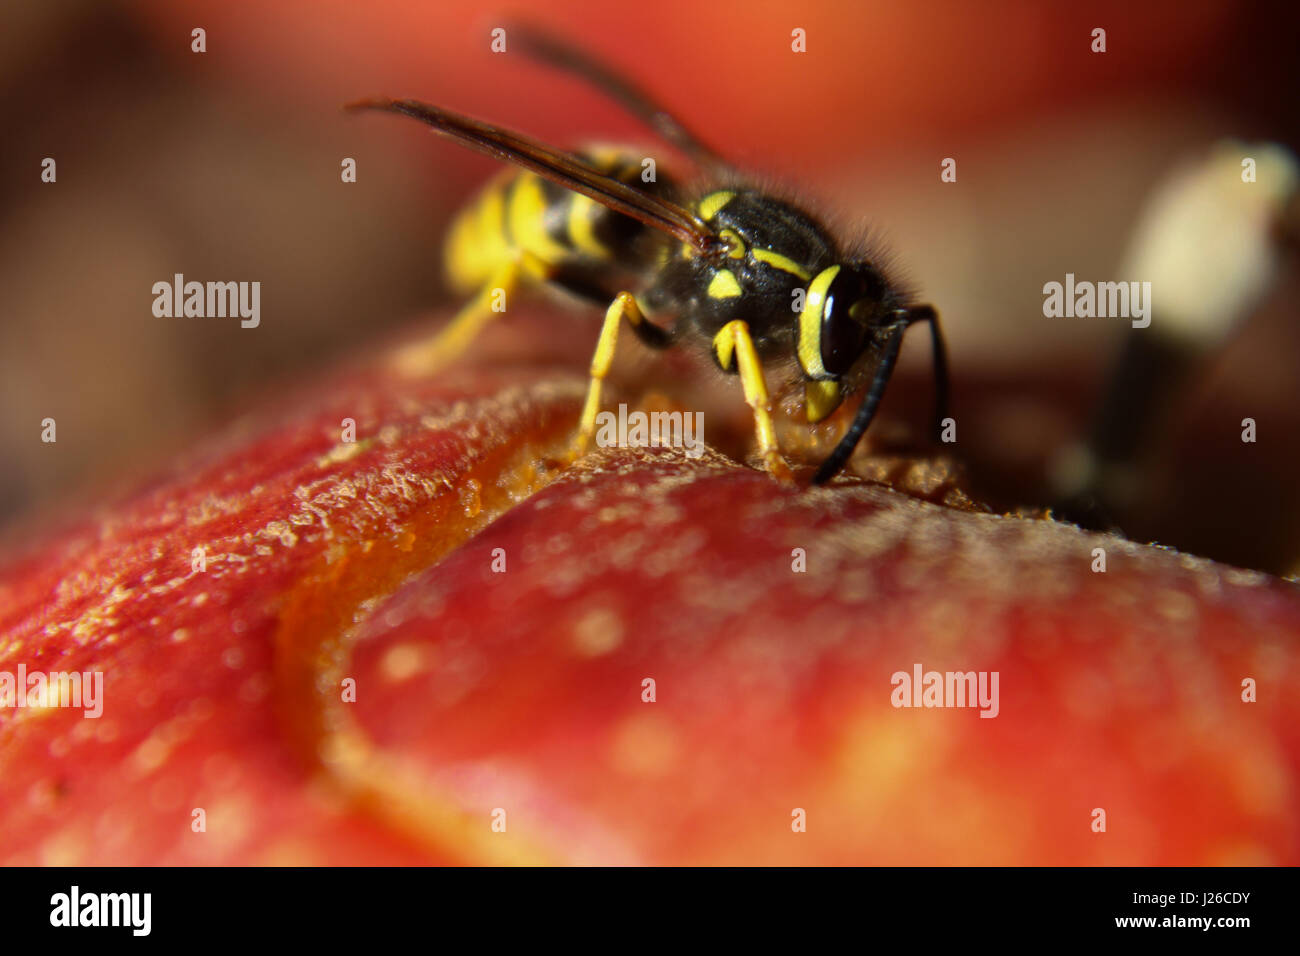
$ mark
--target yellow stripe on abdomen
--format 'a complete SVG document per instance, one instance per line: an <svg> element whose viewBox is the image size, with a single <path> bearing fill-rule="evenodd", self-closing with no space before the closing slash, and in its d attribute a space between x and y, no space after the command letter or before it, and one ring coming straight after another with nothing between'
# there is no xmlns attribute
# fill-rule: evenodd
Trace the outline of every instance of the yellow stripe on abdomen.
<svg viewBox="0 0 1300 956"><path fill-rule="evenodd" d="M530 173L525 173L518 176L508 192L506 213L510 238L518 249L531 253L543 262L549 263L561 261L570 252L567 247L554 239L546 232L545 222L548 206L547 199L540 178Z"/></svg>
<svg viewBox="0 0 1300 956"><path fill-rule="evenodd" d="M503 266L525 254L544 265L555 265L574 260L610 260L618 257L621 251L607 247L601 223L614 214L585 195L556 189L531 172L507 171L481 192L475 200L452 221L445 248L445 264L451 284L461 293L474 292ZM626 175L630 160L618 150L604 148L585 158L597 168L616 178Z"/></svg>
<svg viewBox="0 0 1300 956"><path fill-rule="evenodd" d="M476 290L504 265L516 257L516 250L506 234L505 221L506 194L514 178L513 174L500 177L483 191L476 200L456 217L451 226L445 246L445 263L449 281L458 292L467 293Z"/></svg>
<svg viewBox="0 0 1300 956"><path fill-rule="evenodd" d="M605 259L609 257L609 252L595 235L593 217L603 212L603 208L587 196L574 193L568 199L570 206L566 220L566 230L568 238L576 250L594 258Z"/></svg>

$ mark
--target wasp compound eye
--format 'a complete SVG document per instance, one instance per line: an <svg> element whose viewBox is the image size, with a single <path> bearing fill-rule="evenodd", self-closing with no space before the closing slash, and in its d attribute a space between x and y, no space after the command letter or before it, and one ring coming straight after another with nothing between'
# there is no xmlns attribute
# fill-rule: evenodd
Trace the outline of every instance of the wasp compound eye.
<svg viewBox="0 0 1300 956"><path fill-rule="evenodd" d="M863 350L867 334L866 324L854 314L856 305L866 299L869 292L868 284L862 274L842 268L828 286L823 303L820 342L821 361L826 372L838 377L847 373Z"/></svg>

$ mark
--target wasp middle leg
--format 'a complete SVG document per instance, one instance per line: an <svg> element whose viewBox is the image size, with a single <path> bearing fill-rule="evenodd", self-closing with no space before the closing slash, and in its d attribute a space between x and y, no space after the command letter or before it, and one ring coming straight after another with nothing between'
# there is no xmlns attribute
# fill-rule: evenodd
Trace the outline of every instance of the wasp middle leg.
<svg viewBox="0 0 1300 956"><path fill-rule="evenodd" d="M572 456L575 460L587 451L596 430L596 419L600 410L602 386L612 364L617 342L619 328L625 318L643 344L660 350L672 344L672 334L648 321L633 295L624 291L616 297L607 310L590 368L590 384L579 427L572 449Z"/></svg>

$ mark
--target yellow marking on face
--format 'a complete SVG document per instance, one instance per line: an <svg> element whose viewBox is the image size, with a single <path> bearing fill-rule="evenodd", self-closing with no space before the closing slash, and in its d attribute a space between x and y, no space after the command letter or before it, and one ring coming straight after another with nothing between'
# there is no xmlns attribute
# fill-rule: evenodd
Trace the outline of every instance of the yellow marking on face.
<svg viewBox="0 0 1300 956"><path fill-rule="evenodd" d="M719 191L710 194L701 199L698 205L699 216L705 221L709 220L735 196L734 192L728 191Z"/></svg>
<svg viewBox="0 0 1300 956"><path fill-rule="evenodd" d="M842 391L839 383L835 381L812 381L805 384L805 407L808 423L814 424L823 420L831 414L840 404L842 400Z"/></svg>
<svg viewBox="0 0 1300 956"><path fill-rule="evenodd" d="M807 374L816 378L827 374L821 358L820 334L827 289L842 267L836 265L824 270L815 277L807 289L803 310L800 315L797 354L801 366Z"/></svg>
<svg viewBox="0 0 1300 956"><path fill-rule="evenodd" d="M755 248L752 252L754 258L769 265L774 268L795 275L806 282L812 278L812 274L806 269L788 257L775 251Z"/></svg>
<svg viewBox="0 0 1300 956"><path fill-rule="evenodd" d="M547 202L540 178L530 174L519 176L510 192L508 207L509 226L514 240L519 247L536 255L545 261L556 261L562 259L567 251L565 247L550 237L545 230L545 216Z"/></svg>
<svg viewBox="0 0 1300 956"><path fill-rule="evenodd" d="M595 237L593 226L593 218L595 213L602 208L587 196L575 193L570 199L570 208L567 221L567 229L568 235L575 248L595 258L608 258L609 253L605 246Z"/></svg>
<svg viewBox="0 0 1300 956"><path fill-rule="evenodd" d="M724 229L719 234L720 238L727 240L731 246L727 254L729 257L738 259L744 257L746 253L746 248L742 239L734 230Z"/></svg>
<svg viewBox="0 0 1300 956"><path fill-rule="evenodd" d="M742 291L738 281L731 271L724 269L720 269L715 274L708 288L708 295L715 299L724 299L742 296Z"/></svg>

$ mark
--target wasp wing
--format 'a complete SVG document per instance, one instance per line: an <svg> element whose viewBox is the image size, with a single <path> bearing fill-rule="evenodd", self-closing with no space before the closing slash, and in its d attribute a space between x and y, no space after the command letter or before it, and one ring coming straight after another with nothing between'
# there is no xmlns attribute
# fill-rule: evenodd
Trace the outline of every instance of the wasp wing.
<svg viewBox="0 0 1300 956"><path fill-rule="evenodd" d="M706 256L724 255L728 245L691 211L661 198L640 191L601 172L574 156L554 149L520 134L418 101L379 98L359 101L347 105L346 109L386 111L412 117L468 147L496 158L514 163L564 187L587 196L596 202L674 237Z"/></svg>

